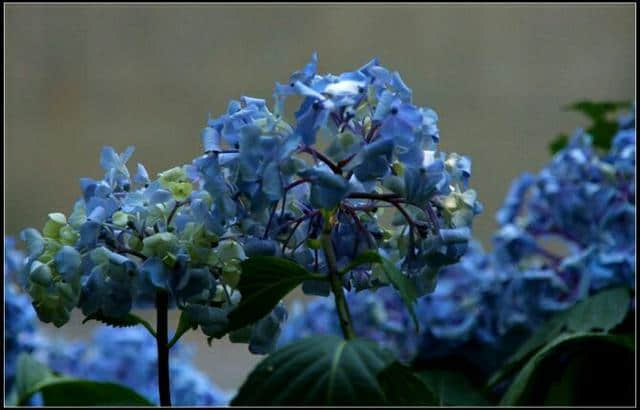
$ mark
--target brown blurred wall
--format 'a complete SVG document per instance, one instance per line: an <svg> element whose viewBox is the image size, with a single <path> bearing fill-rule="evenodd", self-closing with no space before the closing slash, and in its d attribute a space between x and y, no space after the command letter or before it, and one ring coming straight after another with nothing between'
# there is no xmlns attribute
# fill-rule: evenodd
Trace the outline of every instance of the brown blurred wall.
<svg viewBox="0 0 640 410"><path fill-rule="evenodd" d="M216 117L226 109L227 100L246 95L270 99L274 82L286 80L291 72L304 66L313 50L319 51L319 71L337 73L352 70L378 55L383 65L398 71L413 90L415 104L432 106L440 115L441 149L471 156L473 163L472 185L487 208L474 224L475 234L489 249L495 214L513 178L525 170L536 171L549 157L547 145L556 134L588 123L579 114L562 112L561 106L580 99L632 100L635 95L635 5L544 5L239 5L51 6L10 4L5 6L5 179L5 234L15 235L26 226L42 227L48 211L68 212L79 193L78 179L83 176L101 177L98 156L102 145L113 145L119 152L132 143L137 148L130 165L143 162L151 174L191 161L200 151L199 133L209 113ZM260 357L251 356L244 345L219 343L208 349L202 335L192 332L186 337L199 345L198 363L221 387L237 387ZM48 328L52 333L87 337L78 315L63 329Z"/></svg>

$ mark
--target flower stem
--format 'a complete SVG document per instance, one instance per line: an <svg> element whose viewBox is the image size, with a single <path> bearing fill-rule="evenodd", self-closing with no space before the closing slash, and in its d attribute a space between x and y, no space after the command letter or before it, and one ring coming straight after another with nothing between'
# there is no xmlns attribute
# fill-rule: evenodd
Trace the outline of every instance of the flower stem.
<svg viewBox="0 0 640 410"><path fill-rule="evenodd" d="M158 370L158 386L161 406L171 406L169 372L169 358L168 333L168 293L163 291L157 291L156 296L157 324L157 334Z"/></svg>
<svg viewBox="0 0 640 410"><path fill-rule="evenodd" d="M327 262L331 287L335 298L336 308L339 318L340 325L345 339L350 340L356 337L355 333L352 327L351 319L347 303L344 294L342 283L338 271L335 254L330 235L331 227L328 221L325 221L325 228L323 232L321 241Z"/></svg>

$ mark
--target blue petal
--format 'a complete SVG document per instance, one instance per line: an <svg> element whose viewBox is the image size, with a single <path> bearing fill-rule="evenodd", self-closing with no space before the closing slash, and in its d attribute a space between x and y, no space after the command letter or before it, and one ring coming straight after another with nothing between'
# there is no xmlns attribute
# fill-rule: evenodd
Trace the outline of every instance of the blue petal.
<svg viewBox="0 0 640 410"><path fill-rule="evenodd" d="M209 127L205 127L202 131L201 135L204 152L212 152L221 151L220 142L220 135L216 129Z"/></svg>
<svg viewBox="0 0 640 410"><path fill-rule="evenodd" d="M67 282L74 280L79 272L79 269L81 265L81 255L75 248L68 246L63 246L61 250L57 253L55 257L56 269Z"/></svg>
<svg viewBox="0 0 640 410"><path fill-rule="evenodd" d="M168 281L170 273L166 266L160 258L156 257L152 257L145 260L141 267L141 271L144 276L156 287L162 289L168 289Z"/></svg>
<svg viewBox="0 0 640 410"><path fill-rule="evenodd" d="M250 352L257 354L266 354L270 353L274 350L283 325L287 318L287 314L286 310L282 304L275 306L273 311L253 325L249 345Z"/></svg>
<svg viewBox="0 0 640 410"><path fill-rule="evenodd" d="M97 246L97 242L100 232L101 227L100 223L92 221L86 221L80 228L80 240L78 244L79 247L85 249L92 249Z"/></svg>
<svg viewBox="0 0 640 410"><path fill-rule="evenodd" d="M34 259L40 256L44 252L44 248L45 244L43 239L39 231L33 228L27 228L22 231L20 235L21 239L26 242L27 251L27 255L30 259Z"/></svg>

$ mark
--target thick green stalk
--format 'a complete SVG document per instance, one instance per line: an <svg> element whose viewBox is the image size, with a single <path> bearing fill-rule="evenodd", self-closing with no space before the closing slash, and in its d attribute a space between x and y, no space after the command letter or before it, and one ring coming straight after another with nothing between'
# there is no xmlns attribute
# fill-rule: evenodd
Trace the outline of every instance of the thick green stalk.
<svg viewBox="0 0 640 410"><path fill-rule="evenodd" d="M342 283L338 271L334 249L331 241L330 232L331 227L329 223L325 221L325 228L322 235L322 244L326 259L328 268L331 287L334 294L337 313L338 313L340 325L345 339L354 339L356 336L352 326L350 314L344 293Z"/></svg>
<svg viewBox="0 0 640 410"><path fill-rule="evenodd" d="M160 406L171 406L169 371L169 358L168 333L168 293L163 291L157 291L156 296L157 324L156 338L158 357L158 382L160 401Z"/></svg>

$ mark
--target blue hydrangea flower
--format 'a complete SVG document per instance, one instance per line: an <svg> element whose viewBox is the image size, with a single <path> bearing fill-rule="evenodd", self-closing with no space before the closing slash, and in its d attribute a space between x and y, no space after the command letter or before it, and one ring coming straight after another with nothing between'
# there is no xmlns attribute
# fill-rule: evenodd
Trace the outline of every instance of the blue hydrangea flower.
<svg viewBox="0 0 640 410"><path fill-rule="evenodd" d="M588 294L612 286L635 286L635 204L634 200L635 168L635 119L626 117L610 151L601 157L591 147L590 137L578 131L568 147L562 151L538 174L526 173L514 181L497 216L500 227L495 234L493 251L487 254L474 241L457 264L446 266L439 271L434 291L418 300L417 309L421 330L418 336L408 325L409 315L397 294L378 294L371 305L371 291L352 291L347 296L357 334L390 347L398 358L424 361L463 358L487 375L498 368L532 332L555 312L569 308ZM299 304L284 328L279 343L283 345L293 340L317 333L341 333L333 302L315 298L304 310ZM554 253L548 243L550 237L565 244L564 253ZM383 329L399 325L400 339L395 339ZM457 158L451 165L464 174L466 165ZM420 269L425 265L416 258L406 270ZM450 199L451 204L444 203L441 212L457 205ZM399 318L372 322L372 317ZM380 304L386 307L381 315ZM342 233L348 238L349 230Z"/></svg>
<svg viewBox="0 0 640 410"><path fill-rule="evenodd" d="M4 307L5 317L4 326L5 380L5 392L11 392L15 379L17 360L18 355L23 352L31 352L34 348L35 342L34 337L37 329L36 314L32 307L28 296L21 292L11 278L20 263L20 252L13 247L14 241L10 238L5 238L5 254L4 287Z"/></svg>
<svg viewBox="0 0 640 410"><path fill-rule="evenodd" d="M605 287L620 285L633 287L635 278L635 204L634 195L635 175L635 128L621 128L614 138L610 152L601 157L592 147L591 136L578 129L567 147L556 154L551 162L537 175L525 174L514 182L504 206L497 214L502 227L495 236L498 261L528 276L542 278L549 271L545 293L556 301L546 305L550 308L570 305L589 293ZM563 243L566 251L557 255L546 245L551 239Z"/></svg>
<svg viewBox="0 0 640 410"><path fill-rule="evenodd" d="M229 103L225 114L208 119L200 136L204 153L189 163L152 175L139 163L133 176L127 165L133 154L133 146L120 153L113 147L103 147L99 160L104 173L103 179L84 178L80 180L82 197L76 202L70 215L53 212L41 231L29 227L21 233L29 254L21 275L39 318L60 327L69 320L71 311L78 306L85 315L123 316L136 306L150 306L158 290L170 293L170 306L190 313L207 336L221 338L227 331L227 315L239 301L240 262L254 254L265 254L291 259L316 272L328 275L329 268L323 252L314 247L325 223L331 224L331 241L341 269L365 251L378 251L399 267L404 267L420 293L428 293L433 286L426 272L457 262L467 249L473 218L483 210L474 190L470 189L471 160L462 155L439 152L438 115L430 108L413 104L411 91L398 73L382 67L376 58L356 70L335 75L318 73L318 56L314 53L309 63L291 75L285 84L275 84L273 111L264 99L244 96ZM254 325L248 349L257 353L267 353L274 348L278 332L288 315L278 306L268 316L269 320ZM358 290L389 285L366 264L345 275L344 288ZM285 119L284 102L289 98L299 100L291 125ZM327 294L327 286L308 280L302 289L313 294ZM394 223L390 229L381 225L382 213L393 214Z"/></svg>

